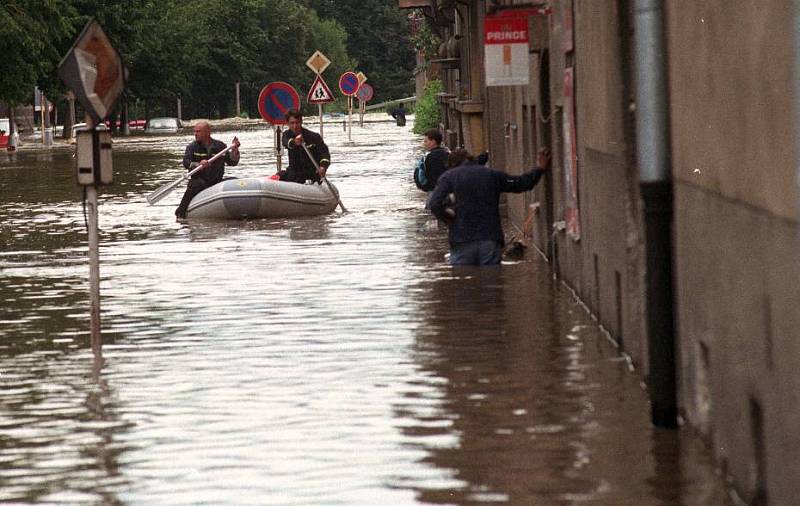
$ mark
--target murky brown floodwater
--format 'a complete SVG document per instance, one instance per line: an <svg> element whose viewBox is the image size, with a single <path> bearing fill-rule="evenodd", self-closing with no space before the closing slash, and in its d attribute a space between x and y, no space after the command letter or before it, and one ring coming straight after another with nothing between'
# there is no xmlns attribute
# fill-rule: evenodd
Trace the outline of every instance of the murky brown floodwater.
<svg viewBox="0 0 800 506"><path fill-rule="evenodd" d="M647 398L634 375L571 295L551 281L548 266L538 259L494 269L452 270L441 262L446 246L443 233L430 230L421 195L409 180L411 161L419 155L419 139L390 123L371 123L353 130L354 144L348 145L341 127L325 127L334 162L330 174L350 212L309 219L174 223L173 212L182 190L150 208L144 197L182 172L179 162L189 135L162 138L136 137L115 141L115 186L102 191L100 210L104 366L95 372L89 347L87 257L80 194L72 179L71 149L23 150L12 157L0 156L0 501L70 503L372 505L505 503L509 504L714 505L730 503L703 447L684 432L654 430L649 426ZM272 172L271 133L265 129L214 134L227 142L236 132L243 143L243 162L228 175L253 176Z"/></svg>

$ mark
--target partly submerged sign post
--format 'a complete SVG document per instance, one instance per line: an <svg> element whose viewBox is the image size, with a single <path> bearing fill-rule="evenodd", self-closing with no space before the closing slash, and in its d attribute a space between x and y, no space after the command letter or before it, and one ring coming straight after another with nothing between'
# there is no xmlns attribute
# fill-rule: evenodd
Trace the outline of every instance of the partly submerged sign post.
<svg viewBox="0 0 800 506"><path fill-rule="evenodd" d="M339 87L341 92L348 97L348 118L347 125L348 141L352 143L352 138L351 134L352 130L352 96L355 95L360 85L358 77L353 71L347 71L340 76L339 83Z"/></svg>
<svg viewBox="0 0 800 506"><path fill-rule="evenodd" d="M363 81L356 94L356 95L359 100L359 104L360 118L361 125L363 128L363 119L366 109L366 103L373 98L374 90L372 86Z"/></svg>
<svg viewBox="0 0 800 506"><path fill-rule="evenodd" d="M272 82L265 86L259 94L258 103L259 113L264 120L275 126L275 149L277 164L277 170L280 171L282 167L282 147L281 143L282 129L281 125L286 124L286 113L291 109L299 109L300 105L299 96L296 90L290 84L283 82Z"/></svg>
<svg viewBox="0 0 800 506"><path fill-rule="evenodd" d="M100 356L102 342L100 331L99 252L97 194L97 186L112 184L111 136L105 128L101 129L102 123L113 109L125 86L126 72L120 56L96 20L90 20L58 66L58 74L84 108L88 117L88 127L79 131L76 140L76 182L85 188L89 261L91 345L96 358Z"/></svg>
<svg viewBox="0 0 800 506"><path fill-rule="evenodd" d="M323 136L323 104L333 102L334 98L329 87L322 78L321 73L332 63L324 54L317 50L305 63L311 70L315 72L316 77L310 89L306 98L307 102L311 104L317 104L318 106L320 136Z"/></svg>

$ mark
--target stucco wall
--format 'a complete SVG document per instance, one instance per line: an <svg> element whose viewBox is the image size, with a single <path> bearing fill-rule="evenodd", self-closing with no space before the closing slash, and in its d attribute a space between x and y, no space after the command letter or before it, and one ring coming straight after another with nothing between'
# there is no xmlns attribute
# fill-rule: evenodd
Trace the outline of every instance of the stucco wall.
<svg viewBox="0 0 800 506"><path fill-rule="evenodd" d="M748 204L784 218L796 220L798 212L795 193L794 144L791 115L792 105L791 1L777 0L765 3L740 0L716 0L697 3L690 0L666 1L673 154L673 176L676 180Z"/></svg>
<svg viewBox="0 0 800 506"><path fill-rule="evenodd" d="M800 248L796 224L696 187L678 184L676 188L676 294L678 306L677 330L680 342L680 404L688 422L707 436L721 464L735 479L737 487L745 498L750 498L755 491L757 476L756 446L763 449L766 484L772 504L792 504L800 491L797 478L800 474L800 435L793 421L800 419L800 314L797 308L800 292L797 252ZM750 401L757 402L764 416L762 437L754 436Z"/></svg>
<svg viewBox="0 0 800 506"><path fill-rule="evenodd" d="M573 62L575 70L576 110L578 149L578 189L581 232L579 244L568 238L563 241L564 249L579 254L581 274L576 279L576 289L592 311L646 375L646 336L644 330L642 299L644 274L641 254L642 234L636 172L628 152L633 147L626 142L625 124L629 104L625 92L619 25L620 21L615 2L598 2L590 0L576 0L574 4L574 55L561 55L564 60L551 79L563 83L563 67ZM558 9L569 8L569 2L558 2ZM564 19L563 15L554 14L554 20ZM562 48L563 44L554 44L554 48Z"/></svg>
<svg viewBox="0 0 800 506"><path fill-rule="evenodd" d="M744 498L750 502L761 487L771 504L793 504L800 491L800 459L800 435L791 421L800 417L800 337L798 231L794 149L798 139L793 119L791 2L784 0L763 3L738 0L712 0L700 3L684 0L666 1L673 178L675 182L675 237L677 320L680 357L680 404L688 422L707 434L718 457Z"/></svg>

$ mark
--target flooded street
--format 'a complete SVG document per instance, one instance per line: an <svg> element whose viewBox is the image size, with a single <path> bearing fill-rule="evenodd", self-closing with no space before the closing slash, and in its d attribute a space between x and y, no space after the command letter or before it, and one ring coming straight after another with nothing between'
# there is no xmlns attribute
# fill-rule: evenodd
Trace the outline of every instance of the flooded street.
<svg viewBox="0 0 800 506"><path fill-rule="evenodd" d="M412 504L496 504L733 505L702 443L687 432L651 428L648 401L640 381L569 291L551 279L549 266L530 251L527 261L494 268L453 270L443 262L447 239L423 209L424 197L411 182L411 168L422 148L408 128L381 121L354 127L350 144L340 123L324 125L332 160L329 175L349 212L303 219L175 222L173 214L185 186L149 207L145 195L184 173L179 161L191 136L117 138L114 145L115 185L100 191L102 364L94 361L90 346L86 237L80 191L73 181L72 148L22 149L14 156L0 155L0 502L175 504L397 505ZM227 143L237 134L242 143L242 162L225 174L246 177L274 174L273 132L261 126L237 131L214 131L211 135Z"/></svg>

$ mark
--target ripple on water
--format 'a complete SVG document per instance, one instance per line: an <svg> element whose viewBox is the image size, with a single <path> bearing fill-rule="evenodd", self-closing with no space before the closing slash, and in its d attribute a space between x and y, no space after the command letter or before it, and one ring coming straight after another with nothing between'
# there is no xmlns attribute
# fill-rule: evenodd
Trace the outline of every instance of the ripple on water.
<svg viewBox="0 0 800 506"><path fill-rule="evenodd" d="M100 194L103 364L94 361L89 349L86 244L80 192L74 187L69 149L29 156L21 150L12 163L1 161L4 202L0 203L0 300L0 502L183 504L257 503L262 504L568 503L653 504L678 482L678 498L691 505L703 496L719 498L711 468L690 445L675 438L655 444L646 414L646 399L637 382L579 306L552 284L546 266L524 262L489 271L452 270L442 262L447 240L423 209L423 198L411 183L410 169L421 153L419 138L389 123L374 122L353 130L354 142L348 143L339 123L325 126L334 161L329 173L350 213L304 219L174 223L172 215L182 193L176 190L157 206L147 206L146 194L183 174L180 159L191 132L169 137L135 137L115 140L115 183ZM273 174L272 131L265 126L216 133L224 141L237 134L242 142L242 163L227 173L244 177ZM655 474L666 469L677 477L671 483L653 486Z"/></svg>

